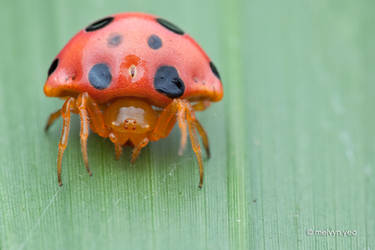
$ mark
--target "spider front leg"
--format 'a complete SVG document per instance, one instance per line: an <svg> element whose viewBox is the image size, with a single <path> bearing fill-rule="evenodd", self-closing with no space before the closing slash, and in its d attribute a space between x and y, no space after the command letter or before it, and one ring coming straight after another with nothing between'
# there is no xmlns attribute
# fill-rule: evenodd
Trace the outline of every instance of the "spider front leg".
<svg viewBox="0 0 375 250"><path fill-rule="evenodd" d="M195 111L203 111L209 107L211 102L207 101L202 101L192 105L188 103L186 108L180 109L178 113L177 114L177 118L181 133L181 138L179 151L178 153L180 156L183 155L184 150L186 146L187 138L187 132L186 134L187 127L186 123L187 119L187 113L188 111L191 115L191 122L194 123L194 126L197 130L201 138L206 152L207 158L210 158L210 150L208 138L207 134L205 130L198 120L196 119L194 110Z"/></svg>
<svg viewBox="0 0 375 250"><path fill-rule="evenodd" d="M207 151L208 156L209 154L208 139L206 134L203 128L197 120L196 121L194 110L188 101L179 99L175 99L172 103L167 106L161 113L157 122L151 138L153 140L157 140L166 137L170 133L177 119L178 121L181 132L181 136L180 153L186 145L186 140L187 134L186 130L188 128L193 150L197 158L198 163L200 172L200 180L199 185L200 189L203 185L204 172L200 146L197 137L196 129L202 137L204 145Z"/></svg>
<svg viewBox="0 0 375 250"><path fill-rule="evenodd" d="M186 145L187 139L187 135L186 112L186 106L188 105L187 101L180 100L175 98L172 103L171 103L164 109L160 115L153 132L150 140L156 140L167 137L170 133L174 126L177 119L181 134L180 146L178 155L182 155L184 149Z"/></svg>
<svg viewBox="0 0 375 250"><path fill-rule="evenodd" d="M45 130L48 130L49 126L61 115L63 119L63 126L60 140L59 144L57 162L57 168L58 182L60 186L62 185L61 174L61 169L63 154L67 146L70 127L71 112L77 113L80 115L81 125L80 137L81 141L81 148L84 162L87 170L90 176L92 175L89 166L88 162L87 147L87 139L88 139L90 124L95 130L95 132L104 137L108 137L108 131L105 126L103 117L102 112L94 100L91 99L87 93L81 93L77 98L71 97L68 98L61 109L51 114L48 120L46 125Z"/></svg>
<svg viewBox="0 0 375 250"><path fill-rule="evenodd" d="M186 110L185 108L181 108L178 110L177 117L178 125L180 129L181 134L180 145L178 153L179 156L182 156L186 146L187 140L187 131L186 114Z"/></svg>
<svg viewBox="0 0 375 250"><path fill-rule="evenodd" d="M89 132L89 122L87 108L87 101L88 97L87 93L85 93L79 95L76 101L76 105L79 113L81 125L80 128L80 134L81 150L85 166L89 176L92 176L92 173L89 167L88 157L87 150L87 143Z"/></svg>
<svg viewBox="0 0 375 250"><path fill-rule="evenodd" d="M149 140L147 137L145 138L139 143L135 146L132 152L131 161L131 163L134 163L142 149L143 148L147 146L149 142Z"/></svg>
<svg viewBox="0 0 375 250"><path fill-rule="evenodd" d="M86 91L78 96L76 103L76 108L78 111L80 117L81 125L80 137L81 143L81 149L84 162L87 171L90 176L92 176L92 173L89 167L88 157L87 150L87 143L89 132L89 125L90 127L89 116L91 121L91 125L95 130L98 134L104 137L108 137L108 131L104 124L104 121L102 113L95 101L91 99Z"/></svg>
<svg viewBox="0 0 375 250"><path fill-rule="evenodd" d="M210 150L208 138L207 134L205 130L201 124L197 119L194 119L194 123L197 130L202 139L203 144L207 155L207 158L210 158L211 154L210 155ZM193 105L192 106L193 110L196 111L203 111L209 107L211 103L210 101L201 101Z"/></svg>
<svg viewBox="0 0 375 250"><path fill-rule="evenodd" d="M116 136L112 133L111 134L110 132L109 137L111 141L115 146L115 152L116 160L119 160L122 154L122 146L119 142Z"/></svg>
<svg viewBox="0 0 375 250"><path fill-rule="evenodd" d="M58 182L59 186L62 186L61 173L61 166L62 162L63 154L66 148L67 147L69 134L70 126L71 108L73 107L75 99L73 97L69 97L65 102L61 110L61 114L63 119L63 126L60 140L58 148L57 168Z"/></svg>
<svg viewBox="0 0 375 250"><path fill-rule="evenodd" d="M44 129L45 131L46 132L47 132L49 128L56 120L57 119L61 116L61 109L58 110L51 114L50 115Z"/></svg>
<svg viewBox="0 0 375 250"><path fill-rule="evenodd" d="M203 184L203 177L204 173L203 164L201 153L200 145L198 139L197 140L196 128L194 122L195 118L193 113L188 112L187 114L187 118L189 133L192 146L193 150L194 151L197 158L198 163L199 167L200 175L200 179L199 188L202 188Z"/></svg>
<svg viewBox="0 0 375 250"><path fill-rule="evenodd" d="M207 134L205 130L201 124L197 119L194 119L193 121L194 125L202 139L203 145L205 149L207 156L208 160L211 156L209 144L209 142Z"/></svg>

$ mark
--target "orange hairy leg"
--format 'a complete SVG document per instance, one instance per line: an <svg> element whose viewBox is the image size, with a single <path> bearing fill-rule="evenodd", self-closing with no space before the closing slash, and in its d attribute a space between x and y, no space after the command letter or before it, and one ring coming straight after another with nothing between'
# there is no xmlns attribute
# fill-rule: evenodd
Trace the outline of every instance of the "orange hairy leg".
<svg viewBox="0 0 375 250"><path fill-rule="evenodd" d="M102 110L101 110L96 102L89 96L87 92L86 92L82 94L83 98L86 99L87 107L88 114L90 118L90 124L92 127L93 131L99 135L100 136L105 138L109 137L109 133L108 129L105 125L103 114Z"/></svg>
<svg viewBox="0 0 375 250"><path fill-rule="evenodd" d="M133 150L132 153L131 159L131 163L134 163L138 156L142 148L143 148L148 145L149 141L149 140L146 136L139 144L135 145Z"/></svg>
<svg viewBox="0 0 375 250"><path fill-rule="evenodd" d="M187 120L190 138L193 150L197 158L199 167L200 177L199 188L202 188L203 184L203 176L204 174L203 163L202 159L200 146L199 141L198 141L194 123L195 118L194 113L188 112L187 113Z"/></svg>
<svg viewBox="0 0 375 250"><path fill-rule="evenodd" d="M122 146L119 144L115 144L115 148L116 160L119 160L122 154Z"/></svg>
<svg viewBox="0 0 375 250"><path fill-rule="evenodd" d="M108 130L105 126L104 120L103 117L102 112L96 102L93 100L91 98L87 93L87 91L80 95L81 97L86 100L86 108L88 113L88 117L90 117L90 124L92 127L93 131L99 135L104 138L108 137ZM60 109L50 114L50 115L45 126L45 131L49 131L48 130L53 123L61 116L61 113L62 109Z"/></svg>
<svg viewBox="0 0 375 250"><path fill-rule="evenodd" d="M211 103L210 101L201 101L199 102L198 102L192 105L192 108L196 111L203 111L209 107Z"/></svg>
<svg viewBox="0 0 375 250"><path fill-rule="evenodd" d="M121 145L119 144L115 144L115 150L116 160L119 160L122 154L122 150L123 150Z"/></svg>
<svg viewBox="0 0 375 250"><path fill-rule="evenodd" d="M178 112L179 105L178 104L179 100L176 99L164 109L159 116L153 131L152 131L151 135L151 139L152 141L156 141L162 138L163 138L167 137L173 128L175 124L176 120L176 115Z"/></svg>
<svg viewBox="0 0 375 250"><path fill-rule="evenodd" d="M186 118L186 113L185 109L181 109L181 110L182 111L177 114L177 119L179 123L181 134L180 148L178 153L180 156L183 155L183 152L186 146L187 138L187 134L186 129L187 131ZM205 130L204 129L198 120L194 117L193 122L194 122L194 126L197 130L202 139L203 144L207 155L207 158L210 158L210 151L208 137ZM207 101L202 101L190 106L195 111L203 111L209 107L211 102Z"/></svg>
<svg viewBox="0 0 375 250"><path fill-rule="evenodd" d="M187 140L187 133L186 114L187 110L190 112L199 111L203 111L210 106L210 101L202 101L195 104L191 105L187 102L176 99L168 106L167 106L160 116L159 121L153 133L159 134L164 134L168 135L170 131L167 127L171 123L173 123L170 129L172 129L176 118L175 117L177 113L177 119L181 134L180 146L178 154L181 156L186 146ZM210 158L210 153L209 142L207 134L200 122L196 119L194 114L194 120L193 118L194 125L202 139L203 144L208 158ZM162 130L166 131L163 133Z"/></svg>
<svg viewBox="0 0 375 250"><path fill-rule="evenodd" d="M61 166L63 154L67 146L68 142L68 137L69 135L70 125L71 109L74 104L75 99L73 97L69 97L65 102L61 110L61 114L63 119L63 126L60 140L58 148L57 170L58 178L58 183L61 187L62 186L61 175Z"/></svg>
<svg viewBox="0 0 375 250"><path fill-rule="evenodd" d="M181 156L183 155L184 150L186 146L187 140L187 133L186 114L186 109L182 107L180 107L177 114L177 119L181 134L180 146L178 154Z"/></svg>
<svg viewBox="0 0 375 250"><path fill-rule="evenodd" d="M111 141L115 146L115 150L116 160L119 160L122 153L122 147L115 135L112 132L111 134L110 132L109 137Z"/></svg>
<svg viewBox="0 0 375 250"><path fill-rule="evenodd" d="M88 157L87 152L87 141L89 133L89 121L87 109L87 105L88 97L87 93L84 93L79 95L76 101L76 106L78 109L79 114L81 123L80 130L80 134L81 150L85 166L87 171L90 176L92 176L92 173L89 167Z"/></svg>
<svg viewBox="0 0 375 250"><path fill-rule="evenodd" d="M203 144L207 155L207 158L210 158L211 156L210 150L208 137L206 132L202 125L201 124L197 119L194 119L193 122L194 126L197 130L202 139Z"/></svg>
<svg viewBox="0 0 375 250"><path fill-rule="evenodd" d="M98 134L103 137L108 137L108 132L105 126L103 116L101 111L95 101L90 98L87 92L84 92L77 97L76 103L76 107L80 116L81 126L80 134L81 148L83 158L86 169L90 176L92 176L92 173L89 167L87 149L87 142L89 133L89 129L90 125L89 118L90 117L92 129Z"/></svg>
<svg viewBox="0 0 375 250"><path fill-rule="evenodd" d="M56 120L57 119L61 116L61 109L58 110L51 114L50 115L47 122L45 126L45 129L43 129L47 132L49 128Z"/></svg>
<svg viewBox="0 0 375 250"><path fill-rule="evenodd" d="M210 158L211 154L210 153L209 143L207 134L205 130L201 124L197 119L194 119L195 126L198 132L202 139L203 144L207 155L207 158ZM208 101L202 101L192 105L194 111L203 111L209 107L211 103Z"/></svg>
<svg viewBox="0 0 375 250"><path fill-rule="evenodd" d="M160 115L152 134L151 135L151 139L155 141L156 140L166 137L170 132L174 125L177 119L179 126L181 130L181 142L180 146L184 147L186 139L183 138L187 136L186 133L186 127L188 127L190 138L192 145L193 150L197 158L200 174L200 180L199 185L200 189L203 185L204 172L200 146L197 137L196 129L198 130L200 135L202 136L202 140L206 143L208 149L208 140L207 135L204 130L200 123L196 120L193 108L187 100L176 99L164 109Z"/></svg>
<svg viewBox="0 0 375 250"><path fill-rule="evenodd" d="M58 182L60 186L62 185L61 176L61 167L63 155L68 143L68 139L70 127L70 122L71 112L80 114L81 126L80 135L82 156L87 170L90 176L92 175L89 166L88 162L87 147L87 139L88 139L90 124L96 133L103 137L108 137L108 130L105 125L102 112L96 103L90 97L85 91L76 98L70 96L65 102L61 109L51 114L44 129L47 131L50 126L61 115L63 119L63 126L60 140L59 145L57 162L57 166Z"/></svg>

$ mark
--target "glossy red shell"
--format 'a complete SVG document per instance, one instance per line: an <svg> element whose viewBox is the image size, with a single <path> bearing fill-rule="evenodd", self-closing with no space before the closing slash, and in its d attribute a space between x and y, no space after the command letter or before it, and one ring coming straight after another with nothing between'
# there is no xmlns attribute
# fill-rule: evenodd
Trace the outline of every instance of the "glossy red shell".
<svg viewBox="0 0 375 250"><path fill-rule="evenodd" d="M73 96L82 92L86 92L99 103L104 103L115 98L128 96L145 98L153 104L163 107L170 103L172 99L155 90L153 82L155 73L160 66L167 65L175 67L185 86L185 90L181 98L193 101L198 100L220 101L224 95L221 81L213 72L210 66L210 59L200 46L186 33L182 35L174 33L157 22L155 16L141 13L122 13L111 16L115 19L106 26L95 31L89 32L82 30L71 39L57 56L59 62L57 68L48 78L44 87L44 91L47 96L56 97ZM104 63L109 66L112 76L112 81L108 88L101 90L94 88L88 80L88 73L92 66L99 63ZM162 47L156 50L149 47L148 42L149 36L155 34L162 39ZM108 45L108 39L117 34L122 35L122 42L116 47ZM133 64L136 68L136 73L133 79L129 73L129 69Z"/></svg>

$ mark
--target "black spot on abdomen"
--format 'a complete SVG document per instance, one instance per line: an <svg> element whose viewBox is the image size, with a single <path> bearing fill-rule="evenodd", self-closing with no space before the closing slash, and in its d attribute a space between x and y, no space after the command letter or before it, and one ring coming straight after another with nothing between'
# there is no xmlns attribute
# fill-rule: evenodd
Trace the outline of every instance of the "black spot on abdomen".
<svg viewBox="0 0 375 250"><path fill-rule="evenodd" d="M110 85L112 78L112 76L109 68L106 64L100 63L102 64L97 64L93 66L89 72L88 78L91 85L95 88L100 90L105 89Z"/></svg>
<svg viewBox="0 0 375 250"><path fill-rule="evenodd" d="M216 67L212 61L210 63L210 67L214 75L221 80L220 74L219 73Z"/></svg>
<svg viewBox="0 0 375 250"><path fill-rule="evenodd" d="M159 67L155 75L154 80L154 88L159 92L171 98L176 98L182 96L184 92L185 88L184 83L180 77L179 76L177 71L175 67L169 66L162 66L160 67Z"/></svg>
<svg viewBox="0 0 375 250"><path fill-rule="evenodd" d="M48 77L55 71L58 65L59 61L59 60L57 57L52 63L49 68L48 71Z"/></svg>
<svg viewBox="0 0 375 250"><path fill-rule="evenodd" d="M122 42L123 38L121 34L113 33L115 34L111 34L108 38L107 41L108 47L117 47Z"/></svg>
<svg viewBox="0 0 375 250"><path fill-rule="evenodd" d="M91 24L84 29L88 32L90 32L95 31L99 29L103 28L113 21L114 19L114 17L108 17L101 19Z"/></svg>
<svg viewBox="0 0 375 250"><path fill-rule="evenodd" d="M184 31L177 26L170 22L162 18L157 18L156 21L163 26L169 30L177 34L182 35L184 34Z"/></svg>
<svg viewBox="0 0 375 250"><path fill-rule="evenodd" d="M151 35L148 39L148 43L149 47L155 50L156 50L162 47L162 41L159 36L152 34L154 35Z"/></svg>

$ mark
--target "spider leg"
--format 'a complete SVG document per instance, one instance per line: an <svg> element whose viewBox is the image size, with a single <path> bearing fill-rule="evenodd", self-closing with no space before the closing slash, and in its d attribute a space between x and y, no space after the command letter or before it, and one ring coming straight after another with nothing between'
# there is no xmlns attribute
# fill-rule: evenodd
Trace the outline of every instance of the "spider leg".
<svg viewBox="0 0 375 250"><path fill-rule="evenodd" d="M186 139L187 135L186 128L188 128L190 138L193 150L196 156L198 163L199 167L200 177L199 187L201 188L203 184L204 171L200 145L197 136L197 129L202 138L203 143L209 156L208 137L200 123L196 120L194 110L188 101L179 99L176 99L171 103L162 111L157 122L154 130L151 136L151 140L157 140L166 137L170 132L174 125L177 119L181 132L181 136L180 151L182 152L186 144Z"/></svg>
<svg viewBox="0 0 375 250"><path fill-rule="evenodd" d="M57 168L58 182L59 186L62 186L61 173L61 166L63 155L68 143L68 139L69 135L70 125L71 109L74 104L75 99L73 97L69 97L65 102L61 110L61 114L63 119L63 124L61 136L58 148Z"/></svg>
<svg viewBox="0 0 375 250"><path fill-rule="evenodd" d="M110 132L109 137L111 141L115 146L115 150L116 160L119 160L122 154L122 147L115 135L112 132L111 134Z"/></svg>
<svg viewBox="0 0 375 250"><path fill-rule="evenodd" d="M187 132L186 113L186 109L184 108L180 108L178 111L177 115L177 119L181 134L180 147L178 153L181 157L182 156L186 146L187 140Z"/></svg>
<svg viewBox="0 0 375 250"><path fill-rule="evenodd" d="M135 146L132 152L131 161L131 163L134 163L137 158L138 157L140 152L141 152L141 149L145 147L149 143L149 139L147 137L143 139L139 144Z"/></svg>
<svg viewBox="0 0 375 250"><path fill-rule="evenodd" d="M87 109L87 101L88 97L87 93L85 93L79 95L76 102L76 105L78 109L80 118L80 135L81 149L85 167L89 175L92 176L92 173L89 167L88 157L87 150L87 142L89 134L89 121Z"/></svg>
<svg viewBox="0 0 375 250"><path fill-rule="evenodd" d="M164 109L159 116L154 129L150 137L152 141L154 141L167 137L173 128L176 122L176 115L178 112L178 101L176 98L173 102L166 107Z"/></svg>
<svg viewBox="0 0 375 250"><path fill-rule="evenodd" d="M90 123L92 126L93 131L99 135L100 136L106 138L109 136L109 132L107 126L106 128L103 116L103 113L98 104L89 96L87 92L86 92L81 95L86 99L86 106L88 114L90 118Z"/></svg>
<svg viewBox="0 0 375 250"><path fill-rule="evenodd" d="M56 111L51 114L50 115L44 129L45 131L46 132L47 132L49 128L56 120L57 119L61 116L61 109L60 109Z"/></svg>
<svg viewBox="0 0 375 250"><path fill-rule="evenodd" d="M203 111L209 107L211 103L209 102L211 101L202 101L198 102L192 105L193 110L196 111Z"/></svg>
<svg viewBox="0 0 375 250"><path fill-rule="evenodd" d="M196 129L194 121L195 119L191 112L187 112L187 120L190 138L192 146L192 148L197 158L199 169L200 177L199 188L202 188L203 184L204 171L200 145L197 136Z"/></svg>
<svg viewBox="0 0 375 250"><path fill-rule="evenodd" d="M210 150L208 137L206 132L202 125L201 124L197 119L194 119L193 124L194 122L194 126L197 130L202 139L203 145L205 149L207 156L207 158L210 158L211 156Z"/></svg>

